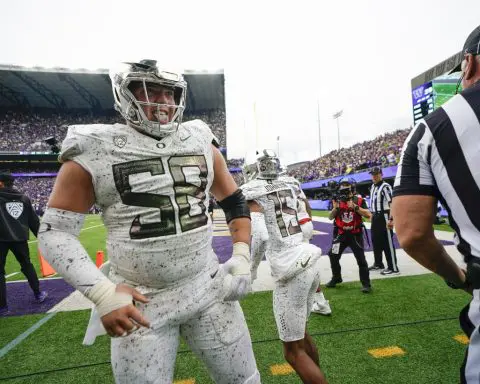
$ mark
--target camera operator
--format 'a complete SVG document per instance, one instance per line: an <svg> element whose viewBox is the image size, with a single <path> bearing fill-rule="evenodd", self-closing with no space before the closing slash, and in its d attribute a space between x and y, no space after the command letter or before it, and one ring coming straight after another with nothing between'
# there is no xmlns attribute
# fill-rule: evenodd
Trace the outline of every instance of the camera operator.
<svg viewBox="0 0 480 384"><path fill-rule="evenodd" d="M353 183L348 178L344 178L340 182L337 195L338 201L333 199L333 208L330 213L329 218L335 220L334 225L338 234L334 237L329 255L332 272L332 279L325 285L330 288L334 288L337 284L342 282L340 260L341 256L346 248L350 247L357 261L362 289L362 293L371 293L371 287L368 267L363 247L363 224L362 217L370 218L371 214L367 207L365 200L359 196L355 196Z"/></svg>

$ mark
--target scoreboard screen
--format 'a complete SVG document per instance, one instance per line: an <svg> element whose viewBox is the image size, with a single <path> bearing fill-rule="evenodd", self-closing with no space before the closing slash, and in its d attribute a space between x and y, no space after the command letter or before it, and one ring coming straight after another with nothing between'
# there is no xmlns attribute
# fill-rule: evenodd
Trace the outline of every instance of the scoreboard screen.
<svg viewBox="0 0 480 384"><path fill-rule="evenodd" d="M428 82L412 90L412 98L413 110L414 124L434 110L435 107L434 102L434 92L432 82Z"/></svg>

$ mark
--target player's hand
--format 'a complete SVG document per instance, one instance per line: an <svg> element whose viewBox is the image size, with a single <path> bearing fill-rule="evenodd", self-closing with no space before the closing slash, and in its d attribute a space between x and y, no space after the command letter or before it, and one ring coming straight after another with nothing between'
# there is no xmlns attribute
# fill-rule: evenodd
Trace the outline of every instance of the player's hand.
<svg viewBox="0 0 480 384"><path fill-rule="evenodd" d="M150 327L150 323L134 305L133 303L112 311L100 318L106 331L112 337L121 337L126 336L137 330L139 326ZM118 284L115 291L131 295L133 300L145 303L149 301L145 296L141 294L135 289L125 284Z"/></svg>
<svg viewBox="0 0 480 384"><path fill-rule="evenodd" d="M224 288L224 301L233 301L242 299L251 289L251 281L250 258L249 260L250 253L249 246L244 243L234 243L234 250L231 258L225 263L222 266L225 273Z"/></svg>
<svg viewBox="0 0 480 384"><path fill-rule="evenodd" d="M337 209L339 208L339 204L336 200L332 200L332 202L333 208Z"/></svg>

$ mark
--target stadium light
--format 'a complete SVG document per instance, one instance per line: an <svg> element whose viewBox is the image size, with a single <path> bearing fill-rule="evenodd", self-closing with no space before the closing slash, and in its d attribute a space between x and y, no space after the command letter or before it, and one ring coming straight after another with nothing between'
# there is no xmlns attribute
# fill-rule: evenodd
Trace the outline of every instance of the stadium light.
<svg viewBox="0 0 480 384"><path fill-rule="evenodd" d="M335 119L337 123L337 130L338 146L338 150L340 150L340 136L339 123L339 119L342 115L343 113L343 109L337 112L333 115L333 119Z"/></svg>

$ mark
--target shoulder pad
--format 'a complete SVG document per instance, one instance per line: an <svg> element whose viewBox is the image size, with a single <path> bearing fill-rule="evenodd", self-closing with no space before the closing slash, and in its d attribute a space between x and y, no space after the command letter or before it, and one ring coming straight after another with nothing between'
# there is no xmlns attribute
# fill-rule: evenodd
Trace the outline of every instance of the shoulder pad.
<svg viewBox="0 0 480 384"><path fill-rule="evenodd" d="M219 143L215 136L208 125L203 121L199 119L195 119L197 120L192 120L181 124L181 128L187 129L190 133L195 134L205 139L209 143L213 144L217 147L219 147Z"/></svg>
<svg viewBox="0 0 480 384"><path fill-rule="evenodd" d="M58 157L59 162L70 160L84 153L91 153L103 145L103 142L113 142L113 136L121 134L120 130L123 125L118 125L98 124L90 124L88 125L76 125L70 126L61 147L61 151Z"/></svg>
<svg viewBox="0 0 480 384"><path fill-rule="evenodd" d="M256 179L244 184L240 187L247 201L250 200L254 200L260 197L261 196L266 194L263 187L265 183L264 181Z"/></svg>

